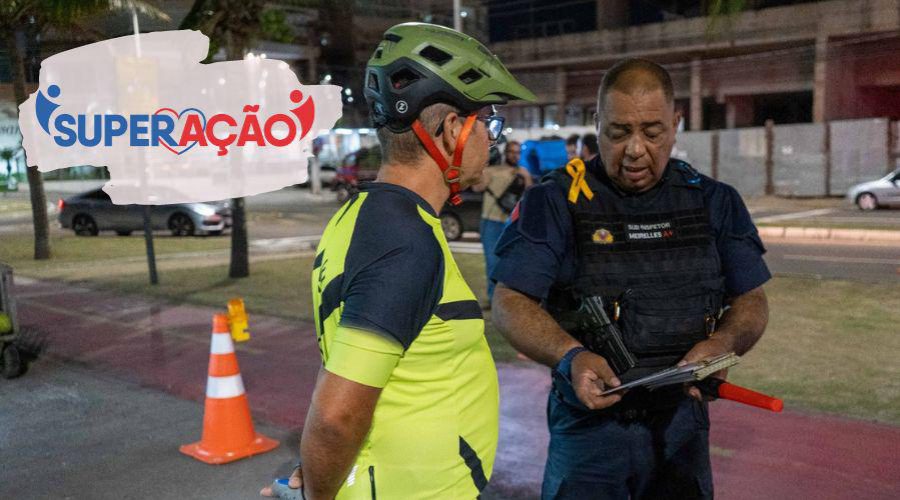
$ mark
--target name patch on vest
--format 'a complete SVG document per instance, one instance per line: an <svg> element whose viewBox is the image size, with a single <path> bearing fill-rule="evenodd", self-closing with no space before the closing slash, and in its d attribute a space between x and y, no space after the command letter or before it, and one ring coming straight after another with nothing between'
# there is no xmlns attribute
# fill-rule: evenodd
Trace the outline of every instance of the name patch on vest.
<svg viewBox="0 0 900 500"><path fill-rule="evenodd" d="M674 237L674 229L671 221L663 221L663 222L644 224L636 224L630 223L626 225L626 236L628 241L637 241L660 240Z"/></svg>

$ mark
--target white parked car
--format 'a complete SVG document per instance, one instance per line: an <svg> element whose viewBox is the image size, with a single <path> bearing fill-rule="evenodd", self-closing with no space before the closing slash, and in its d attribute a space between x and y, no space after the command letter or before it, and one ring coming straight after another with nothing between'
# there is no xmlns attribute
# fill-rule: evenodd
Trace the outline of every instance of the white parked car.
<svg viewBox="0 0 900 500"><path fill-rule="evenodd" d="M884 207L900 207L900 169L898 169L880 179L858 184L850 188L847 194L847 198L861 209L866 211Z"/></svg>

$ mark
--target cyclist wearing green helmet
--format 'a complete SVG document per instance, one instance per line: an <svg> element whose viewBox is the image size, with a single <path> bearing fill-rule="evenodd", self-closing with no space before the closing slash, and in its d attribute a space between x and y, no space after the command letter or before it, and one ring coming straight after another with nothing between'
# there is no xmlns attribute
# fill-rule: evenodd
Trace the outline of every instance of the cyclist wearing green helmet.
<svg viewBox="0 0 900 500"><path fill-rule="evenodd" d="M458 190L478 181L486 165L491 142L499 138L503 123L492 108L511 99L534 99L481 43L452 29L428 24L410 23L390 27L368 63L365 76L365 92L382 149L383 162L376 182L366 185L341 208L327 226L318 247L312 273L312 293L318 344L324 361L301 438L302 480L299 467L287 484L278 482L260 492L267 496L298 494L301 481L307 499L478 498L490 477L496 452L499 418L499 391L496 371L486 339L480 305L460 274L442 231L438 214L448 199L458 198Z"/></svg>
<svg viewBox="0 0 900 500"><path fill-rule="evenodd" d="M485 119L491 141L496 141L502 133L503 119L493 116L493 105L500 105L515 99L532 101L536 99L533 93L519 83L490 51L473 38L446 27L422 23L406 23L389 28L366 66L365 93L375 127L379 129L381 142L410 142L387 135L408 135L410 129L443 173L450 190L450 203L459 204L460 179L466 184L460 168L467 137L479 115ZM429 107L438 103L454 108L459 118L465 118L453 149L448 149L446 140L442 151L433 139L443 136L440 124L436 130L426 127Z"/></svg>

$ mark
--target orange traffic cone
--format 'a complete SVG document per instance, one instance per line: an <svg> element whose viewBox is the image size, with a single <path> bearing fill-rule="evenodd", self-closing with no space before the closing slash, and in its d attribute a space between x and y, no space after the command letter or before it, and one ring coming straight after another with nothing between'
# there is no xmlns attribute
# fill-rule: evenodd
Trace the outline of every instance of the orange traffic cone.
<svg viewBox="0 0 900 500"><path fill-rule="evenodd" d="M227 316L223 314L214 314L211 349L203 424L202 439L198 442L181 446L180 451L203 462L211 464L222 464L269 451L277 447L279 442L255 432L228 324Z"/></svg>

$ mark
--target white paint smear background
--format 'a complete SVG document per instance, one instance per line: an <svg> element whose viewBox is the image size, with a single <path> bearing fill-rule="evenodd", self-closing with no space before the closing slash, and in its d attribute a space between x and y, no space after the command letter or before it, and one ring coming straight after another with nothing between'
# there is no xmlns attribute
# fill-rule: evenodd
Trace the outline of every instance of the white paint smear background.
<svg viewBox="0 0 900 500"><path fill-rule="evenodd" d="M52 123L58 113L89 115L89 135L93 138L93 115L109 113L124 115L152 114L162 107L180 111L192 107L202 110L207 120L216 113L229 114L238 121L233 133L239 133L246 105L259 105L257 116L261 127L269 116L280 113L288 114L299 105L290 100L290 93L296 89L315 101L315 122L306 137L282 147L232 144L224 156L217 156L218 146L197 146L179 156L162 146L135 147L129 146L128 133L114 138L112 146L85 147L77 142L72 147L61 147L40 127L35 113L36 93L20 106L19 120L28 166L37 165L42 172L78 165L108 166L111 176L104 189L116 204L160 204L207 201L246 196L275 190L305 181L308 175L307 164L312 152L312 140L320 131L330 129L341 116L341 88L333 85L301 85L295 73L282 61L257 58L208 64L199 63L207 56L209 39L199 31L183 30L127 36L83 46L50 57L42 63L39 89L46 96L49 85L58 85L62 93L51 101L60 105L50 118L50 132L57 133ZM184 115L177 122L172 136L176 141L185 123ZM216 127L219 136L225 135L227 127L221 124ZM285 128L274 129L277 136L285 137Z"/></svg>

